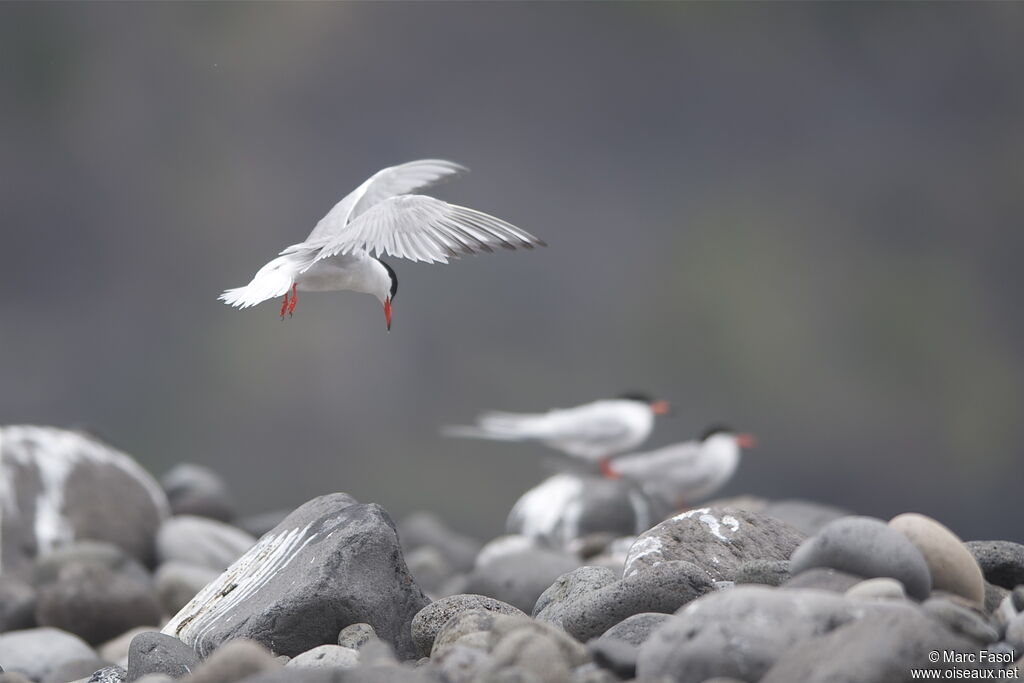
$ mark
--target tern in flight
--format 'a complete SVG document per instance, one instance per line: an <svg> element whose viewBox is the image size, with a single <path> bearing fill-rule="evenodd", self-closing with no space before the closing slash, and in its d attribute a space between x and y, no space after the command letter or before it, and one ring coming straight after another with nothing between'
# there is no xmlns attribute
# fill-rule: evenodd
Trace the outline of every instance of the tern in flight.
<svg viewBox="0 0 1024 683"><path fill-rule="evenodd" d="M245 308L276 297L284 297L280 311L281 318L294 312L299 291L328 291L349 290L373 295L382 303L388 331L391 327L392 305L398 286L396 271L377 257L382 254L430 263L446 263L463 255L491 252L497 247L512 250L546 245L543 241L503 220L476 210L448 203L416 192L468 169L451 161L429 159L410 162L380 170L339 202L316 225L305 241L285 248L278 257L263 266L247 286L226 290L219 298L231 306Z"/></svg>

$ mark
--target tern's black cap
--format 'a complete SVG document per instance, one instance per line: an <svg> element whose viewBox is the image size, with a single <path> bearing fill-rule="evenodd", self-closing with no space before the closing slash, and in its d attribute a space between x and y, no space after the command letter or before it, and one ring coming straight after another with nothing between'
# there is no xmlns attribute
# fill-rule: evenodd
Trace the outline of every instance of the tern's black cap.
<svg viewBox="0 0 1024 683"><path fill-rule="evenodd" d="M618 399L635 401L647 404L653 403L655 399L651 396L647 394L639 392L627 392L617 397Z"/></svg>
<svg viewBox="0 0 1024 683"><path fill-rule="evenodd" d="M717 434L724 433L732 434L736 432L734 429L728 426L719 424L717 425L713 425L709 427L703 432L699 438L703 441Z"/></svg>

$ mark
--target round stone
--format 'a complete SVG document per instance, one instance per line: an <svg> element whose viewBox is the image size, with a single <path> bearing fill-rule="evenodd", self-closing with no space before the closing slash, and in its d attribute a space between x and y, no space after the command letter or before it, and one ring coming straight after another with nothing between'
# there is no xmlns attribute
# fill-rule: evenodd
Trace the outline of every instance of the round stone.
<svg viewBox="0 0 1024 683"><path fill-rule="evenodd" d="M933 589L939 589L960 595L982 606L985 600L985 582L979 564L960 539L949 529L935 520L920 514L906 513L892 519L888 525L906 536L922 554L930 571Z"/></svg>

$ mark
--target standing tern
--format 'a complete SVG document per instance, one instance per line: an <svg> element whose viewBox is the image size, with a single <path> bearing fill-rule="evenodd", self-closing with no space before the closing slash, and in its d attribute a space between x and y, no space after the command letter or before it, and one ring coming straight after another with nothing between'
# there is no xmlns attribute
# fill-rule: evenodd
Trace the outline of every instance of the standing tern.
<svg viewBox="0 0 1024 683"><path fill-rule="evenodd" d="M738 466L742 449L754 447L754 436L737 433L729 427L715 426L705 431L699 439L675 444L651 451L620 456L605 464L603 468L605 475L614 478L621 477L639 484L645 492L675 509L682 509L693 502L710 496L730 479Z"/></svg>
<svg viewBox="0 0 1024 683"><path fill-rule="evenodd" d="M666 401L652 399L646 395L628 394L616 399L600 400L572 408L550 410L546 413L528 414L501 412L488 412L479 417L476 425L447 427L443 431L444 435L505 441L536 441L571 456L591 462L603 463L611 456L625 452L641 444L650 434L655 416L667 414L669 406Z"/></svg>
<svg viewBox="0 0 1024 683"><path fill-rule="evenodd" d="M390 266L374 256L383 254L430 263L446 263L463 255L490 252L496 247L512 250L546 245L543 241L505 221L476 210L452 204L415 192L468 169L449 160L425 159L386 168L376 173L338 203L316 225L305 241L288 247L259 270L247 286L226 290L219 298L234 307L245 308L275 297L284 296L280 311L281 319L295 311L298 291L328 291L349 290L374 295L383 305L387 328L391 327L392 303L397 291L397 276Z"/></svg>

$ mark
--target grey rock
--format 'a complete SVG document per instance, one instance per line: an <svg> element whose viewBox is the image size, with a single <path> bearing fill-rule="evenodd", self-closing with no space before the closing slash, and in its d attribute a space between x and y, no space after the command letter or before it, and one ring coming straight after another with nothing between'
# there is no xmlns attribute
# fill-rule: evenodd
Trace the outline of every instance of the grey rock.
<svg viewBox="0 0 1024 683"><path fill-rule="evenodd" d="M733 572L732 579L736 584L756 584L772 586L779 586L791 578L788 560L764 560L758 559L740 563Z"/></svg>
<svg viewBox="0 0 1024 683"><path fill-rule="evenodd" d="M533 672L517 666L511 666L491 672L484 672L474 680L474 683L547 683Z"/></svg>
<svg viewBox="0 0 1024 683"><path fill-rule="evenodd" d="M409 551L424 547L431 547L439 552L454 571L463 572L473 569L475 559L481 547L480 543L471 537L452 531L434 514L426 512L416 512L403 519L397 527L402 546L408 556Z"/></svg>
<svg viewBox="0 0 1024 683"><path fill-rule="evenodd" d="M42 683L67 683L70 681L76 681L80 679L88 679L98 670L102 669L110 665L110 662L100 658L79 659L66 662L55 669L44 679Z"/></svg>
<svg viewBox="0 0 1024 683"><path fill-rule="evenodd" d="M57 582L46 586L40 591L36 612L36 620L42 626L53 626L75 634L94 645L104 642L134 627L155 624L161 621L162 611L154 588L98 565L73 565L65 569Z"/></svg>
<svg viewBox="0 0 1024 683"><path fill-rule="evenodd" d="M449 648L457 644L492 651L497 642L507 634L518 629L527 629L538 633L553 641L558 647L570 667L576 667L590 660L585 647L560 629L553 626L532 620L524 616L502 614L479 609L473 609L459 613L446 622L436 636L431 655L432 660L438 658Z"/></svg>
<svg viewBox="0 0 1024 683"><path fill-rule="evenodd" d="M301 669L321 669L326 668L349 669L355 668L359 663L359 653L355 650L335 645L328 644L319 646L296 656L286 664L286 668Z"/></svg>
<svg viewBox="0 0 1024 683"><path fill-rule="evenodd" d="M14 576L0 575L0 633L8 631L32 628L36 625L34 615L36 604L36 592L30 584Z"/></svg>
<svg viewBox="0 0 1024 683"><path fill-rule="evenodd" d="M984 609L987 614L993 614L997 609L1002 601L1010 592L1006 589L1000 586L986 582L985 587L985 596Z"/></svg>
<svg viewBox="0 0 1024 683"><path fill-rule="evenodd" d="M964 606L956 604L950 600L939 598L930 598L921 605L922 610L928 615L938 620L953 632L960 634L984 645L999 641L999 633L982 615Z"/></svg>
<svg viewBox="0 0 1024 683"><path fill-rule="evenodd" d="M786 560L805 537L802 533L778 520L740 509L704 507L688 511L670 518L640 535L631 547L625 563L624 576L628 576L660 562L679 560L690 562L704 569L713 580L733 580L734 573L744 563L751 560Z"/></svg>
<svg viewBox="0 0 1024 683"><path fill-rule="evenodd" d="M927 599L931 589L931 577L926 561L921 553L906 536L879 520L867 517L852 516L839 519L823 527L819 533L806 541L792 554L790 566L794 575L811 568L828 567L867 578L884 577L895 578L903 583L909 595L919 600Z"/></svg>
<svg viewBox="0 0 1024 683"><path fill-rule="evenodd" d="M78 539L91 539L115 544L143 563L149 565L153 558L153 537L161 521L168 513L167 501L160 487L132 458L84 434L47 427L27 426L0 427L0 478L9 484L0 489L0 506L6 511L0 523L0 573L28 578L35 557Z"/></svg>
<svg viewBox="0 0 1024 683"><path fill-rule="evenodd" d="M908 681L910 669L929 669L948 670L952 665L932 664L927 656L932 651L967 653L976 653L978 648L974 642L955 635L936 622L929 619L912 607L885 613L868 615L858 621L846 624L828 634L801 642L782 654L762 679L760 683L855 683L863 681Z"/></svg>
<svg viewBox="0 0 1024 683"><path fill-rule="evenodd" d="M124 683L127 679L127 674L126 669L118 665L111 665L95 671L88 680L88 683Z"/></svg>
<svg viewBox="0 0 1024 683"><path fill-rule="evenodd" d="M183 463L175 466L161 478L160 483L168 499L172 513L176 515L194 515L229 522L234 518L235 510L231 498L223 479L208 467L189 463Z"/></svg>
<svg viewBox="0 0 1024 683"><path fill-rule="evenodd" d="M1017 612L1024 611L1024 585L1019 585L1013 589L1011 593L1012 597L1012 604Z"/></svg>
<svg viewBox="0 0 1024 683"><path fill-rule="evenodd" d="M188 683L235 683L264 672L277 670L284 668L268 650L258 643L244 639L239 639L228 642L216 650L201 664L197 667L188 679Z"/></svg>
<svg viewBox="0 0 1024 683"><path fill-rule="evenodd" d="M129 648L127 672L128 681L134 681L148 674L162 674L177 678L190 674L199 665L199 659L192 648L173 637L157 632L145 632L133 637Z"/></svg>
<svg viewBox="0 0 1024 683"><path fill-rule="evenodd" d="M398 662L394 648L389 644L379 639L375 639L365 643L360 652L360 663L366 666L398 664Z"/></svg>
<svg viewBox="0 0 1024 683"><path fill-rule="evenodd" d="M287 509L285 510L275 510L246 516L234 521L236 526L256 538L259 538L279 525L293 510Z"/></svg>
<svg viewBox="0 0 1024 683"><path fill-rule="evenodd" d="M492 660L486 652L476 648L456 644L442 651L433 661L437 666L442 678L449 683L471 683L477 674L492 667Z"/></svg>
<svg viewBox="0 0 1024 683"><path fill-rule="evenodd" d="M848 589L845 593L846 597L866 599L906 599L906 592L902 583L895 579L887 577L878 577L861 581Z"/></svg>
<svg viewBox="0 0 1024 683"><path fill-rule="evenodd" d="M359 651L368 641L378 638L373 627L365 623L356 623L345 627L339 633L337 640L337 645Z"/></svg>
<svg viewBox="0 0 1024 683"><path fill-rule="evenodd" d="M410 573L417 584L428 594L436 597L444 588L454 571L439 549L429 546L421 546L413 550L405 553L405 559Z"/></svg>
<svg viewBox="0 0 1024 683"><path fill-rule="evenodd" d="M506 668L519 668L533 674L541 681L548 683L568 683L570 675L570 665L558 643L546 634L532 628L524 627L515 629L501 637L492 650L489 671L495 674Z"/></svg>
<svg viewBox="0 0 1024 683"><path fill-rule="evenodd" d="M416 654L410 631L410 620L429 602L409 575L401 554L395 528L381 506L360 504L346 494L329 494L305 503L211 584L167 624L162 632L175 636L194 647L203 657L228 640L248 637L272 647L276 653L295 656L318 645L334 643L340 630L351 623L369 623L380 637L393 645L402 658Z"/></svg>
<svg viewBox="0 0 1024 683"><path fill-rule="evenodd" d="M559 612L559 622L555 624L578 640L583 642L601 635L612 626L632 615L648 612L672 613L681 606L712 590L712 583L704 569L687 562L675 561L666 561L602 588L585 593L563 604Z"/></svg>
<svg viewBox="0 0 1024 683"><path fill-rule="evenodd" d="M781 587L788 589L800 589L811 588L839 593L844 593L855 585L863 581L863 577L824 567L816 567L803 571L784 582Z"/></svg>
<svg viewBox="0 0 1024 683"><path fill-rule="evenodd" d="M983 573L985 580L998 586L1011 590L1016 586L1024 583L1024 545L1008 541L970 541L965 544L977 561Z"/></svg>
<svg viewBox="0 0 1024 683"><path fill-rule="evenodd" d="M464 646L478 647L489 650L490 646L490 631L494 628L494 624L497 613L482 609L470 609L456 614L445 622L435 636L430 657L434 659L441 655L446 649L458 643ZM472 638L473 642L466 642L466 638Z"/></svg>
<svg viewBox="0 0 1024 683"><path fill-rule="evenodd" d="M57 629L44 627L10 632L0 635L0 659L7 672L21 672L34 681L41 681L61 665L76 660L97 658L95 651L81 639L76 636Z"/></svg>
<svg viewBox="0 0 1024 683"><path fill-rule="evenodd" d="M614 673L619 677L624 679L633 678L636 673L636 667L639 650L638 646L612 638L602 637L591 641L588 645L588 649L591 653L597 665Z"/></svg>
<svg viewBox="0 0 1024 683"><path fill-rule="evenodd" d="M916 610L908 602L852 600L832 593L816 590L784 590L752 585L708 594L684 607L660 627L641 645L638 659L637 678L645 680L664 676L673 681L699 682L715 676L728 676L750 681L757 680L769 670L781 654L798 642L827 632L864 615L894 610Z"/></svg>
<svg viewBox="0 0 1024 683"><path fill-rule="evenodd" d="M152 583L152 578L147 569L123 550L111 543L83 540L59 547L36 558L32 569L33 580L37 589L41 588L58 581L65 572L74 567L85 566L95 566L104 568L148 586Z"/></svg>
<svg viewBox="0 0 1024 683"><path fill-rule="evenodd" d="M139 679L134 683L173 683L177 679L161 674L150 674Z"/></svg>
<svg viewBox="0 0 1024 683"><path fill-rule="evenodd" d="M218 578L222 571L185 563L172 561L161 564L157 569L155 576L155 585L160 602L166 614L174 614L181 610L197 594L207 585Z"/></svg>
<svg viewBox="0 0 1024 683"><path fill-rule="evenodd" d="M0 673L0 683L32 683L32 679L18 672L8 672L4 673Z"/></svg>
<svg viewBox="0 0 1024 683"><path fill-rule="evenodd" d="M506 524L507 533L525 535L542 544L558 548L567 548L576 540L595 533L608 533L619 536L637 534L647 529L671 511L665 504L653 498L636 485L624 479L610 479L591 474L559 473L549 478L520 497L511 511Z"/></svg>
<svg viewBox="0 0 1024 683"><path fill-rule="evenodd" d="M651 633L669 619L669 614L648 612L636 614L625 619L608 629L601 637L614 639L634 645L639 646L648 639Z"/></svg>
<svg viewBox="0 0 1024 683"><path fill-rule="evenodd" d="M245 531L219 521L191 515L180 515L167 519L160 527L156 538L157 556L160 562L181 562L217 570L224 570L244 554L256 543L256 539Z"/></svg>
<svg viewBox="0 0 1024 683"><path fill-rule="evenodd" d="M131 642L137 634L151 632L157 630L158 626L154 624L146 626L134 628L98 646L97 649L101 657L113 662L127 662Z"/></svg>
<svg viewBox="0 0 1024 683"><path fill-rule="evenodd" d="M538 598L558 577L578 567L580 561L573 556L557 551L529 546L519 551L503 554L500 559L479 564L468 577L467 592L489 596L510 604L527 613L531 613Z"/></svg>
<svg viewBox="0 0 1024 683"><path fill-rule="evenodd" d="M1004 640L1017 652L1024 651L1024 613L1019 613L1007 622L1004 636Z"/></svg>
<svg viewBox="0 0 1024 683"><path fill-rule="evenodd" d="M411 623L412 638L421 656L430 654L436 634L449 619L457 614L472 609L480 609L505 614L515 614L526 616L522 611L506 603L485 596L468 594L452 596L434 602L426 606L416 614Z"/></svg>
<svg viewBox="0 0 1024 683"><path fill-rule="evenodd" d="M535 603L532 615L539 620L558 625L561 621L561 609L567 602L575 599L584 594L604 587L616 582L618 578L614 572L606 567L584 566L562 575L543 592Z"/></svg>
<svg viewBox="0 0 1024 683"><path fill-rule="evenodd" d="M619 683L620 677L614 674L609 670L600 667L594 663L590 663L574 669L571 674L571 679L572 683Z"/></svg>

